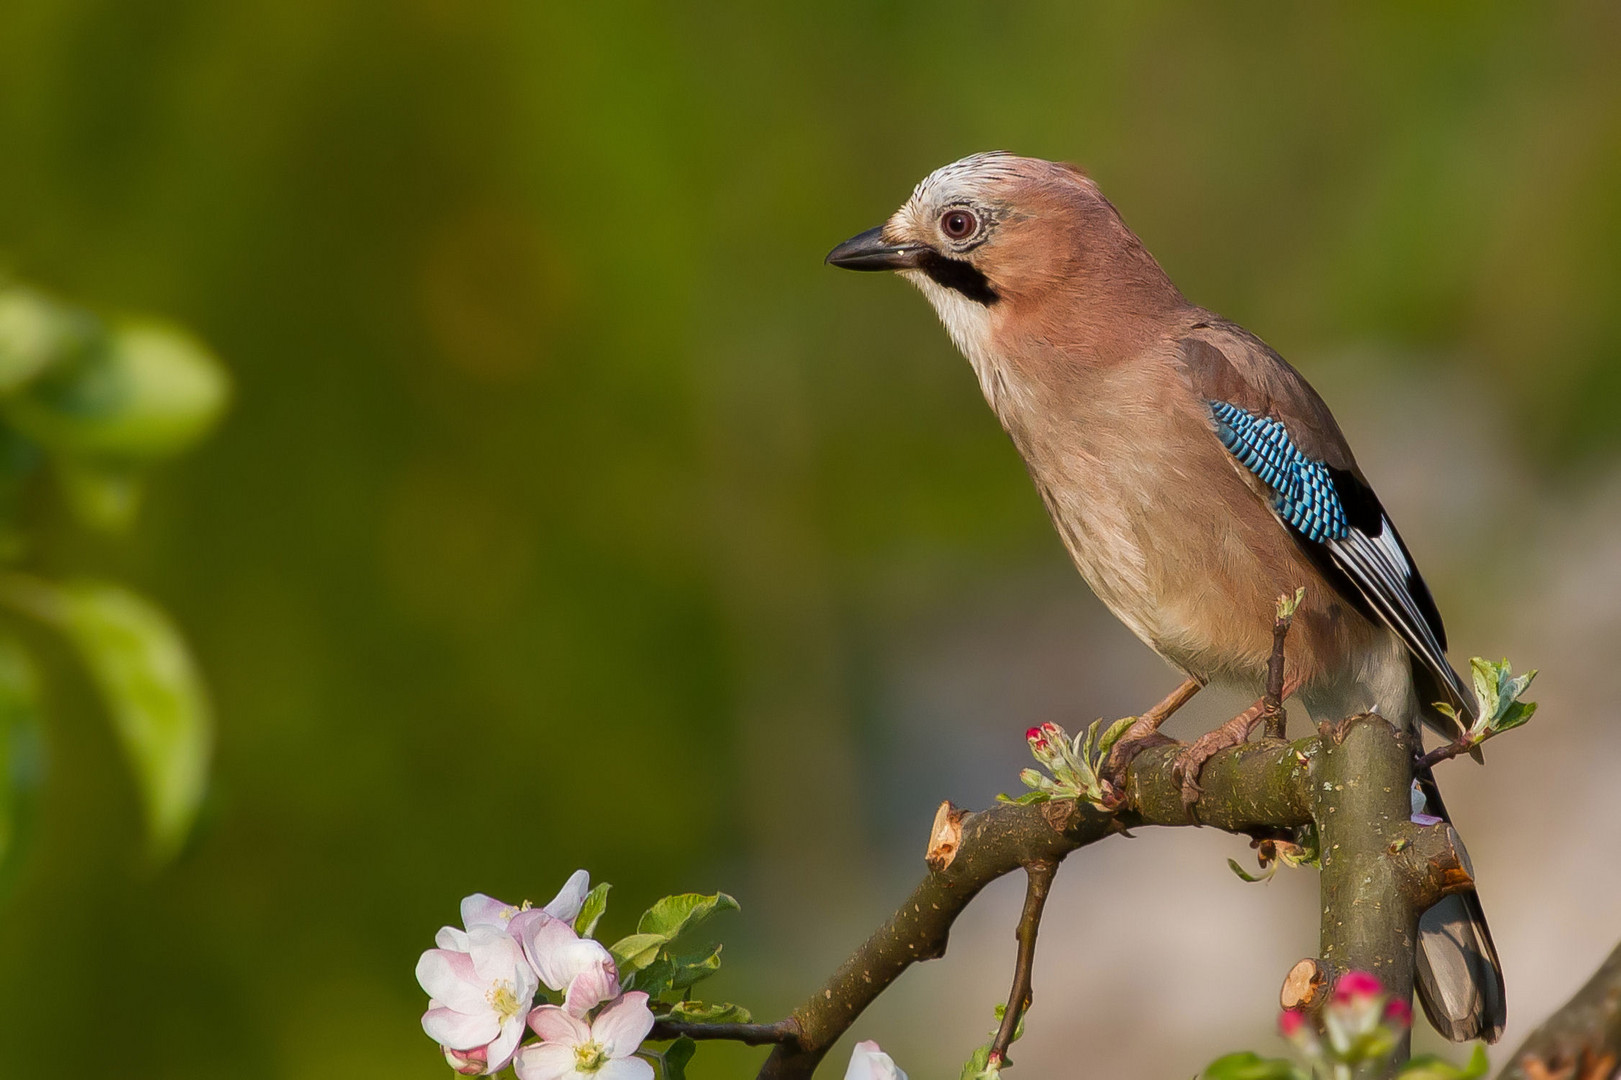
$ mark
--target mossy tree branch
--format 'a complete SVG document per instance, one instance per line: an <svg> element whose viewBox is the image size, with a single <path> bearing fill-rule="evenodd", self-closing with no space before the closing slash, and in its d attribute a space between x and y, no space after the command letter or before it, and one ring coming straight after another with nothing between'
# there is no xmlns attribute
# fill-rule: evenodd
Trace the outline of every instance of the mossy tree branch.
<svg viewBox="0 0 1621 1080"><path fill-rule="evenodd" d="M1140 753L1126 771L1126 804L1114 813L1072 799L1030 804L1001 803L975 814L943 803L929 838L929 873L885 923L780 1025L771 1025L777 1044L757 1075L762 1080L804 1080L867 1007L912 964L944 955L953 923L985 885L1016 870L1055 864L1077 849L1131 829L1201 824L1238 834L1265 836L1319 821L1325 851L1323 949L1328 970L1356 968L1377 972L1398 995L1410 995L1417 915L1442 896L1473 884L1450 825L1415 825L1408 816L1411 745L1379 717L1356 717L1324 737L1247 744L1221 752L1205 764L1197 822L1188 821L1174 767L1178 746L1153 747ZM1353 880L1358 872L1381 883L1375 893Z"/></svg>
<svg viewBox="0 0 1621 1080"><path fill-rule="evenodd" d="M1498 1076L1498 1080L1611 1080L1621 1059L1621 945L1617 946L1585 985L1563 1006L1527 1037Z"/></svg>

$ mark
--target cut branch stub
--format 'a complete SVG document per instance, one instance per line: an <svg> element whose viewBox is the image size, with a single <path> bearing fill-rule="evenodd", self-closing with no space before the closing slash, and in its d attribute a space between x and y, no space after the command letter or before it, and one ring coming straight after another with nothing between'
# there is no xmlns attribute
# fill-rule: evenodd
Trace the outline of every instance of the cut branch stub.
<svg viewBox="0 0 1621 1080"><path fill-rule="evenodd" d="M1334 980L1333 970L1318 958L1305 958L1296 963L1286 976L1280 991L1280 1006L1285 1010L1298 1010L1312 1012L1321 1006L1331 992Z"/></svg>
<svg viewBox="0 0 1621 1080"><path fill-rule="evenodd" d="M931 871L939 872L947 869L955 858L961 843L963 823L969 812L956 807L949 799L940 804L935 817L925 857L925 861Z"/></svg>
<svg viewBox="0 0 1621 1080"><path fill-rule="evenodd" d="M1388 848L1402 893L1422 913L1445 896L1473 888L1475 883L1471 864L1460 837L1451 824L1444 822L1423 827L1409 822L1405 829L1398 827Z"/></svg>

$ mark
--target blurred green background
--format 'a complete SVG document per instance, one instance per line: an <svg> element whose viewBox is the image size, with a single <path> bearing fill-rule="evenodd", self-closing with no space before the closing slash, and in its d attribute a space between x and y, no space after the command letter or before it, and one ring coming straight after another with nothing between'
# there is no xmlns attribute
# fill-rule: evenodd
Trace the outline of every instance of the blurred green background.
<svg viewBox="0 0 1621 1080"><path fill-rule="evenodd" d="M0 10L0 257L17 276L99 309L162 312L205 339L232 372L234 407L214 437L160 472L138 525L124 538L85 534L43 496L41 572L90 571L129 581L166 606L194 646L219 716L212 788L198 832L175 864L154 872L143 857L136 791L71 656L47 649L50 770L31 854L0 914L0 1073L144 1077L437 1077L447 1072L421 1029L412 965L468 891L544 901L576 865L615 883L609 935L664 891L728 889L745 909L716 923L729 955L715 992L771 1016L790 1007L906 892L937 800L977 804L1015 785L1025 725L1139 711L1174 680L1094 603L1068 565L1017 459L927 306L903 285L824 269L825 250L886 216L928 170L977 149L1005 148L1084 164L1190 297L1250 326L1301 367L1334 404L1448 612L1459 655L1506 652L1543 670L1538 721L1453 783L1509 970L1515 1040L1621 936L1620 871L1574 846L1620 842L1614 781L1578 762L1613 762L1615 709L1599 686L1621 638L1621 423L1621 11L1614 3L1365 5L832 3L802 5L10 0ZM1044 952L1025 1056L1032 1075L1185 1075L1223 1049L1266 1044L1278 978L1312 947L1310 881L1243 887L1223 865L1243 844L1182 830L1073 861L1049 919L1090 944ZM914 973L857 1034L879 1038L915 1077L954 1075L1006 988L1015 895L992 890L946 962ZM1185 927L1178 988L1144 954L1107 951L1129 919ZM696 1076L745 1076L758 1051L702 1052ZM1523 810L1559 789L1566 833Z"/></svg>

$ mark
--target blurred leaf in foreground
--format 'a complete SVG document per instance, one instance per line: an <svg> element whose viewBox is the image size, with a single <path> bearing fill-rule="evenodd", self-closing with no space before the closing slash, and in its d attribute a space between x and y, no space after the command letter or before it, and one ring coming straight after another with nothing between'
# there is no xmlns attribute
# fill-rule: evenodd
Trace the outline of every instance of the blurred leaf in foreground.
<svg viewBox="0 0 1621 1080"><path fill-rule="evenodd" d="M33 660L22 644L11 636L0 636L0 893L9 886L29 836L37 793L43 779L44 761L39 702L39 677Z"/></svg>
<svg viewBox="0 0 1621 1080"><path fill-rule="evenodd" d="M81 656L108 711L116 734L132 764L145 808L149 847L159 861L172 857L182 844L203 800L213 736L212 715L192 654L167 616L148 601L121 586L86 580L55 584L31 577L10 575L0 579L0 600L32 615L61 632Z"/></svg>

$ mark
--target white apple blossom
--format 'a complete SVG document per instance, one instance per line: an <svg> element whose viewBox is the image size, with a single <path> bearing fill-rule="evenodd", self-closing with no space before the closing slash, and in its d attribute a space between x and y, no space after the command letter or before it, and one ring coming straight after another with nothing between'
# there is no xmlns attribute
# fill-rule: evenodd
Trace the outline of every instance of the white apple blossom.
<svg viewBox="0 0 1621 1080"><path fill-rule="evenodd" d="M483 1074L494 1073L507 1066L523 1034L525 1018L534 1000L538 980L516 940L503 929L481 924L461 934L465 949L436 948L423 953L415 970L420 985L430 995L429 1008L422 1018L423 1031L448 1051L462 1051L460 1057L448 1057L459 1071L477 1062L477 1052L483 1052Z"/></svg>
<svg viewBox="0 0 1621 1080"><path fill-rule="evenodd" d="M530 909L513 917L508 928L513 937L519 942L528 961L544 986L565 994L563 1008L575 1017L582 1017L596 1006L617 996L619 992L619 977L612 955L598 941L578 936L569 922L554 917L544 909Z"/></svg>
<svg viewBox="0 0 1621 1080"><path fill-rule="evenodd" d="M460 906L464 929L460 931L453 927L441 928L435 942L442 948L465 951L465 935L480 925L506 930L512 919L529 908L527 903L523 906L511 905L482 893L475 893L463 899ZM540 910L571 925L577 917L590 890L590 881L588 871L581 869L572 874L558 894Z"/></svg>
<svg viewBox="0 0 1621 1080"><path fill-rule="evenodd" d="M628 992L599 1013L594 1020L588 1022L558 1006L538 1006L528 1017L529 1027L541 1038L520 1048L512 1064L520 1080L653 1080L654 1071L649 1061L633 1056L652 1028L654 1021L645 992Z"/></svg>
<svg viewBox="0 0 1621 1080"><path fill-rule="evenodd" d="M891 1057L880 1049L877 1042L869 1040L856 1043L844 1080L907 1080L906 1074L898 1068Z"/></svg>

